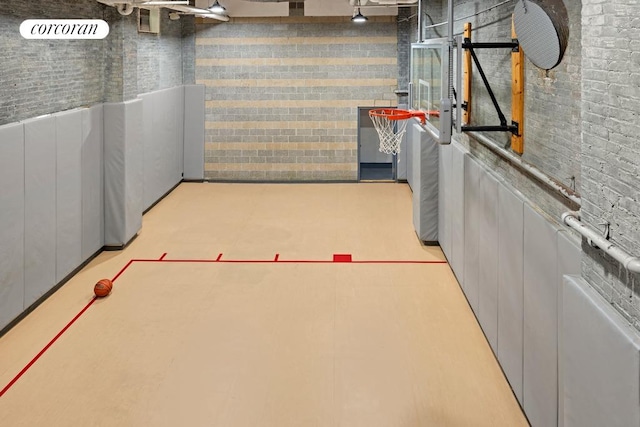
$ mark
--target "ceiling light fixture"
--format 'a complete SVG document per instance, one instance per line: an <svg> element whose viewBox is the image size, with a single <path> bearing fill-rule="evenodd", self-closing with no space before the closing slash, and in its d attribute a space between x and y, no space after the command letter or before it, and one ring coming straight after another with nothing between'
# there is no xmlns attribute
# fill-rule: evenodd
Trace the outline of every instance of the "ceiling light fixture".
<svg viewBox="0 0 640 427"><path fill-rule="evenodd" d="M215 1L212 6L208 8L209 11L213 13L220 14L225 14L226 12L226 8L220 4L218 0L215 0Z"/></svg>
<svg viewBox="0 0 640 427"><path fill-rule="evenodd" d="M357 14L356 14L351 18L352 22L359 23L363 23L368 21L368 18L362 14L359 7L357 9Z"/></svg>

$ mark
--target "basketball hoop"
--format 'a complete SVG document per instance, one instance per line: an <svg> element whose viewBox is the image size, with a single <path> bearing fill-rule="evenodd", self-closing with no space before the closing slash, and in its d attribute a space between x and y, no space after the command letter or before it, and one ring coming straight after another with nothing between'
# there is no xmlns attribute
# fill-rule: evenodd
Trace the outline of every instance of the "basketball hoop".
<svg viewBox="0 0 640 427"><path fill-rule="evenodd" d="M378 133L380 141L380 146L379 151L388 154L396 154L400 152L400 144L403 136L406 130L407 120L413 117L419 118L424 125L426 121L426 114L421 111L415 111L387 108L373 109L369 111L369 115ZM393 125L397 123L395 131Z"/></svg>

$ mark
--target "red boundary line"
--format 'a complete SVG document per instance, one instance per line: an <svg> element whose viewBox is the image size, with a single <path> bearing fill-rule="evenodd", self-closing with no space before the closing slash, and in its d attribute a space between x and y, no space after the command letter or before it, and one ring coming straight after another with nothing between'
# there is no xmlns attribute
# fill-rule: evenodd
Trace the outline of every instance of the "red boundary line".
<svg viewBox="0 0 640 427"><path fill-rule="evenodd" d="M280 254L276 254L273 260L222 260L223 253L220 253L215 260L201 259L165 259L167 253L165 253L158 259L132 259L116 274L112 280L114 283L134 262L155 263L242 263L253 264L266 263L289 264L295 263L302 264L404 264L446 264L447 261L436 260L430 261L406 261L394 260L382 261L384 260L364 261L338 262L331 260L279 260ZM1 398L37 361L94 303L97 298L93 297L91 301L61 330L54 337L0 392Z"/></svg>

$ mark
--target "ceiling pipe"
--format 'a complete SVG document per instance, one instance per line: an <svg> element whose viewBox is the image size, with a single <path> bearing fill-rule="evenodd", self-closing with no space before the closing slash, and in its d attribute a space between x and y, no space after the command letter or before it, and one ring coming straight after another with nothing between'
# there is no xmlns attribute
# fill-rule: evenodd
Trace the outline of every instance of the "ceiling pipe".
<svg viewBox="0 0 640 427"><path fill-rule="evenodd" d="M134 9L133 5L130 3L116 3L116 8L119 14L126 16L130 15L133 13Z"/></svg>

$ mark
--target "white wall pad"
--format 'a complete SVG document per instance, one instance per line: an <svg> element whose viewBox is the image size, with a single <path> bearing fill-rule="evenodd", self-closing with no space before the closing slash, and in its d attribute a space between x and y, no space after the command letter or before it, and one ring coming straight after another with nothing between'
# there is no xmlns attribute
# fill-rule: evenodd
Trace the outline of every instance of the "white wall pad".
<svg viewBox="0 0 640 427"><path fill-rule="evenodd" d="M563 361L564 427L593 427L598 426L617 427L640 426L640 336L614 308L581 278L576 276L565 276L563 290L563 331L564 343L561 357Z"/></svg>
<svg viewBox="0 0 640 427"><path fill-rule="evenodd" d="M56 153L55 120L53 116L46 116L38 118L31 119L24 122L25 141L25 233L24 237L25 245L25 269L24 308L27 308L56 284Z"/></svg>
<svg viewBox="0 0 640 427"><path fill-rule="evenodd" d="M479 223L482 207L482 200L479 183L481 175L484 173L478 163L470 155L466 155L464 159L464 210L463 214L464 218L464 279L463 288L467 299L477 318L478 315L478 297L479 263Z"/></svg>
<svg viewBox="0 0 640 427"><path fill-rule="evenodd" d="M441 248L448 259L451 258L451 199L452 198L451 185L452 150L451 145L439 145L439 188L438 193L439 197L438 204L439 213L438 218L438 237Z"/></svg>
<svg viewBox="0 0 640 427"><path fill-rule="evenodd" d="M101 104L82 111L82 164L81 168L82 202L82 261L86 260L104 246L104 210L103 173L104 169L103 154L103 108Z"/></svg>
<svg viewBox="0 0 640 427"><path fill-rule="evenodd" d="M564 400L562 390L564 389L563 378L564 369L562 356L563 348L563 315L562 317L564 276L567 275L575 275L579 276L581 272L581 252L580 241L572 236L569 232L562 230L557 235L558 267L556 276L557 280L558 304L559 309L558 322L558 388L559 392L558 407L558 427L564 427Z"/></svg>
<svg viewBox="0 0 640 427"><path fill-rule="evenodd" d="M407 130L411 133L412 153L412 170L414 185L412 197L413 211L413 225L419 240L428 243L435 243L438 239L438 158L439 151L437 139L428 131L424 130L419 124L415 123Z"/></svg>
<svg viewBox="0 0 640 427"><path fill-rule="evenodd" d="M523 407L533 427L557 425L558 406L557 347L558 314L557 287L557 238L558 228L531 207L525 203L524 212L524 302L523 367Z"/></svg>
<svg viewBox="0 0 640 427"><path fill-rule="evenodd" d="M0 126L0 183L4 183L0 196L0 330L4 327L24 310L23 300L24 294L24 213L25 206L24 193L25 189L24 176L24 131L22 123Z"/></svg>
<svg viewBox="0 0 640 427"><path fill-rule="evenodd" d="M156 113L156 106L158 94L155 92L144 94L138 96L142 101L142 128L143 140L142 161L143 183L143 211L152 205L157 192L156 188L159 184L161 169L160 160L162 152L157 147L160 143L158 136L162 134L154 128L154 116Z"/></svg>
<svg viewBox="0 0 640 427"><path fill-rule="evenodd" d="M55 114L56 133L56 283L61 281L78 266L82 263L82 176L81 171L82 151L82 110L78 109Z"/></svg>
<svg viewBox="0 0 640 427"><path fill-rule="evenodd" d="M498 221L500 225L498 232L498 359L507 378L518 400L522 406L523 348L523 273L524 251L524 202L521 196L509 190L502 182L498 184Z"/></svg>
<svg viewBox="0 0 640 427"><path fill-rule="evenodd" d="M479 263L478 280L478 320L495 354L497 354L498 328L498 226L498 180L490 173L485 171L480 177L479 187L482 198L482 204L479 216L477 220L479 229L479 250L478 259Z"/></svg>
<svg viewBox="0 0 640 427"><path fill-rule="evenodd" d="M143 146L142 135L142 101L138 99L119 103L104 103L104 127L105 209L105 246L114 247L121 247L125 245L135 236L142 226L143 199L143 188L142 155Z"/></svg>
<svg viewBox="0 0 640 427"><path fill-rule="evenodd" d="M464 157L467 152L465 148L459 144L455 142L451 144L452 148L451 190L451 228L452 232L451 243L451 251L452 255L449 261L459 283L463 286L464 280L464 247L465 243L464 224L464 190Z"/></svg>

